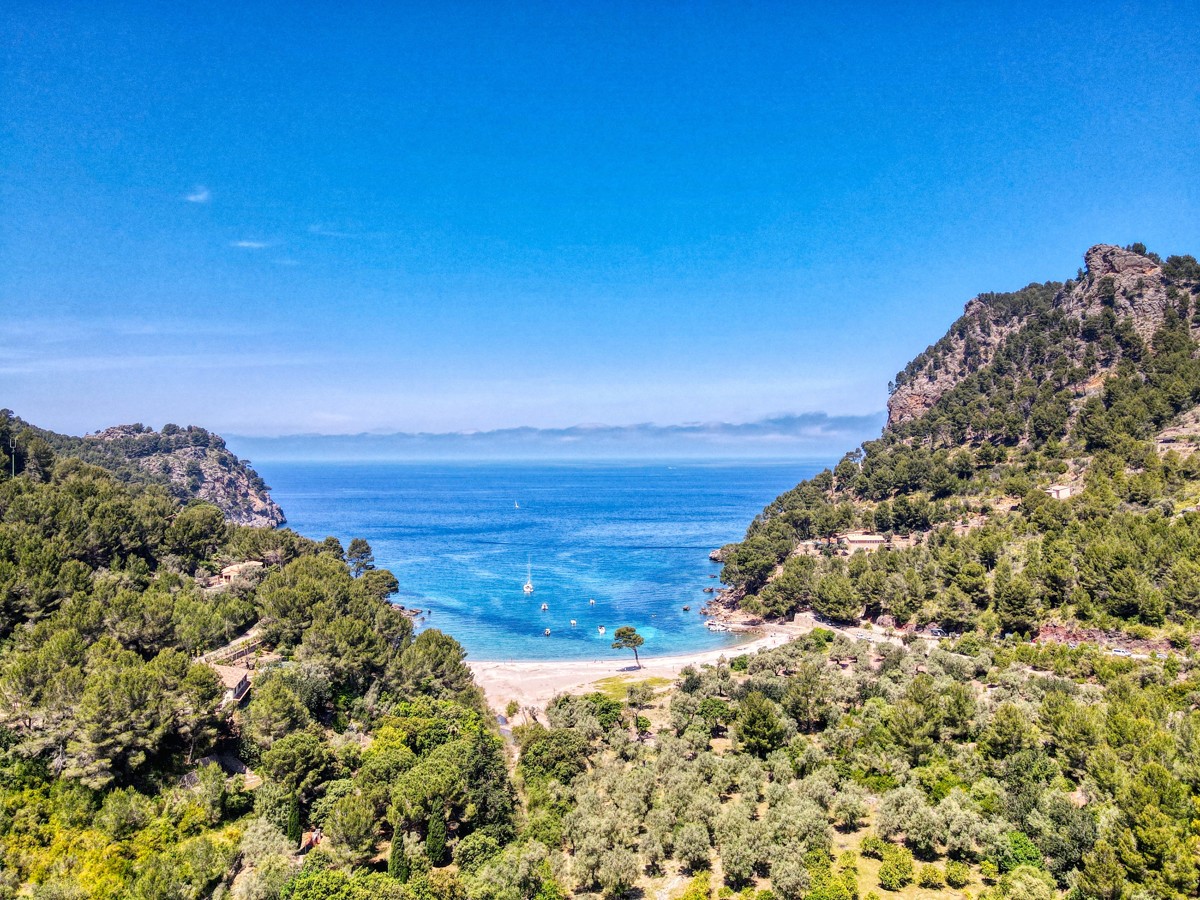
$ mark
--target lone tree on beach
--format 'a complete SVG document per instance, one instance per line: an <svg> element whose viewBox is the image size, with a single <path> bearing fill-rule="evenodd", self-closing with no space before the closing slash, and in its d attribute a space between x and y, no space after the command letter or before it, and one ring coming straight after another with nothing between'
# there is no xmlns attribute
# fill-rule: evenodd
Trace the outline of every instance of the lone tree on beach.
<svg viewBox="0 0 1200 900"><path fill-rule="evenodd" d="M635 662L638 668L640 668L640 660L638 656L638 648L644 644L644 638L636 632L635 628L631 626L622 626L617 629L615 633L615 639L612 644L613 649L632 649L635 656Z"/></svg>

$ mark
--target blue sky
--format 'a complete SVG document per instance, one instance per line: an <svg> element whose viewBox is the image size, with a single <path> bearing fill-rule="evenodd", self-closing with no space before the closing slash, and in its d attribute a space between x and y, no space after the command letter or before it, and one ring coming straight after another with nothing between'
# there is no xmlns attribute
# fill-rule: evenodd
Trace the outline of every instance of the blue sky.
<svg viewBox="0 0 1200 900"><path fill-rule="evenodd" d="M0 13L4 59L0 85L0 403L45 426L78 433L125 421L194 423L247 435L752 420L800 412L859 417L883 409L888 378L945 330L972 294L1074 275L1089 244L1143 242L1162 253L1200 253L1200 14L1197 4L978 4L616 3L246 4L231 5L9 4Z"/></svg>

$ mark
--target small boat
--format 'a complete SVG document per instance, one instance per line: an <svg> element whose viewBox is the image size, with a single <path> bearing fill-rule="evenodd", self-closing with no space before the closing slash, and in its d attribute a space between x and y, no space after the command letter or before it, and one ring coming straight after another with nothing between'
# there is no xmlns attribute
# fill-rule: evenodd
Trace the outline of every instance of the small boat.
<svg viewBox="0 0 1200 900"><path fill-rule="evenodd" d="M594 599L590 599L589 601L589 605L592 606L596 605L595 604L595 600Z"/></svg>
<svg viewBox="0 0 1200 900"><path fill-rule="evenodd" d="M551 629L547 627L544 631L544 635L546 636L550 636L551 634Z"/></svg>
<svg viewBox="0 0 1200 900"><path fill-rule="evenodd" d="M534 589L531 578L531 565L527 565L527 579L523 587L524 594L533 594Z"/></svg>
<svg viewBox="0 0 1200 900"><path fill-rule="evenodd" d="M519 502L514 501L514 507L515 509L519 509Z"/></svg>
<svg viewBox="0 0 1200 900"><path fill-rule="evenodd" d="M605 634L605 626L601 625L602 626L598 626L598 633L601 635Z"/></svg>
<svg viewBox="0 0 1200 900"><path fill-rule="evenodd" d="M548 609L548 604L544 602L541 606L541 611L547 611Z"/></svg>
<svg viewBox="0 0 1200 900"><path fill-rule="evenodd" d="M575 619L571 619L569 624L573 627L575 627L577 623Z"/></svg>

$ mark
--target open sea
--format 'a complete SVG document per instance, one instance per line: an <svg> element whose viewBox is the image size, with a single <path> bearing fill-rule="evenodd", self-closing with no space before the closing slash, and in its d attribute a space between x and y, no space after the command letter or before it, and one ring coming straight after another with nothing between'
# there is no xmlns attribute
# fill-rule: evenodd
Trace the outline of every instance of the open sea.
<svg viewBox="0 0 1200 900"><path fill-rule="evenodd" d="M776 496L824 467L808 463L388 463L269 463L255 464L288 518L288 527L312 539L366 537L379 567L391 569L401 586L395 602L424 611L417 628L437 627L459 639L473 659L600 659L627 652L610 648L616 627L632 624L645 639L642 656L665 656L737 645L739 636L707 631L699 611L710 597L703 588L718 587L719 565L708 560L710 550L741 538L753 517ZM531 596L522 592L528 571L535 589Z"/></svg>

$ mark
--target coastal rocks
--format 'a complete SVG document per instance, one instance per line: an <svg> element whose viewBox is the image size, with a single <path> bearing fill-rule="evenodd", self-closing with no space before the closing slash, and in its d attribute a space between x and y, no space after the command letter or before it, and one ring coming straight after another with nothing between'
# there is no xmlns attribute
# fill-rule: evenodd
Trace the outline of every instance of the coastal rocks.
<svg viewBox="0 0 1200 900"><path fill-rule="evenodd" d="M184 501L195 499L216 505L230 523L247 526L274 527L286 522L283 511L270 496L269 488L245 460L240 460L228 450L222 438L201 428L167 425L161 433L137 424L112 427L82 439L79 456L125 476L165 484L177 498Z"/></svg>
<svg viewBox="0 0 1200 900"><path fill-rule="evenodd" d="M727 545L720 548L712 550L709 554L708 558L713 562L723 564L725 561L727 553L731 545Z"/></svg>

